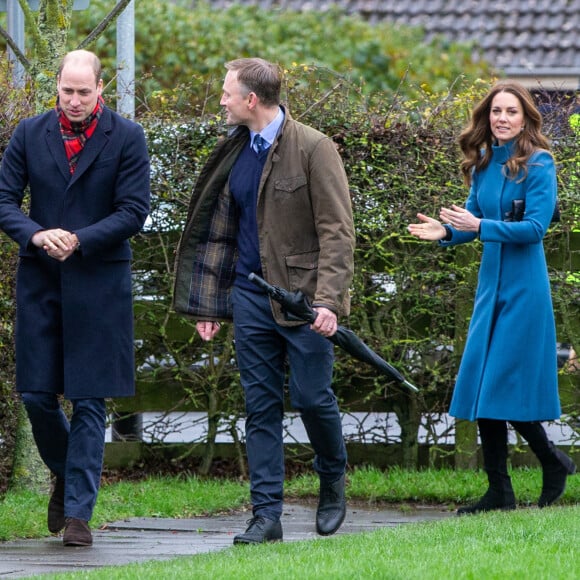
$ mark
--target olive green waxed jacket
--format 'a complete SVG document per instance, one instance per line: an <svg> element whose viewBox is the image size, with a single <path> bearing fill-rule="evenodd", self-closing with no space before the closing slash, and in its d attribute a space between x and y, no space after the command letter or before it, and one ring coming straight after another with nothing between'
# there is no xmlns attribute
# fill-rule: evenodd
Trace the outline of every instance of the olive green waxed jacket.
<svg viewBox="0 0 580 580"><path fill-rule="evenodd" d="M291 290L301 290L315 306L325 306L340 315L348 315L350 306L348 289L352 279L355 237L348 183L341 159L332 140L316 130L293 120L286 110L285 121L269 151L260 182L257 204L257 216L262 274L269 283ZM232 316L229 294L235 275L237 221L236 206L227 186L231 169L242 148L248 144L249 132L246 127L238 127L232 134L219 142L201 172L193 191L185 227L177 250L173 304L175 311L202 320L231 320ZM272 304L274 317L279 324L287 326L301 323L287 321L277 304Z"/></svg>

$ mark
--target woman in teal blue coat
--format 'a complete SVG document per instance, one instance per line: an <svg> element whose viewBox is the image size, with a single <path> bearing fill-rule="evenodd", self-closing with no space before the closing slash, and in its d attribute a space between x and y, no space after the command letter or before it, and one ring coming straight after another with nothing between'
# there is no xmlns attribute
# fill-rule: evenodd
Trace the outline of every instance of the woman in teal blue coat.
<svg viewBox="0 0 580 580"><path fill-rule="evenodd" d="M423 240L438 241L443 247L480 239L484 244L473 314L450 408L452 416L477 421L490 488L478 502L458 510L458 514L476 513L495 509L515 509L516 502L507 468L507 422L525 438L543 466L543 486L538 505L544 507L556 501L565 490L566 478L577 470L572 460L549 441L541 422L559 418L561 412L558 394L556 336L548 273L542 240L550 224L556 203L557 191L556 170L546 137L541 133L542 119L528 91L516 82L499 82L473 111L471 122L458 139L464 156L461 168L470 192L465 208L454 206L440 210L440 221L418 213L419 223L408 226L410 233Z"/></svg>

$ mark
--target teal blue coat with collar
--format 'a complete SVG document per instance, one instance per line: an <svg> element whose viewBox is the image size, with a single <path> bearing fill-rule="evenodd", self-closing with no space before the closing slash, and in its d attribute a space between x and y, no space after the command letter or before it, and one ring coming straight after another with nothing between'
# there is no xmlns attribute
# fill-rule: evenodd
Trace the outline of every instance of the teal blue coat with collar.
<svg viewBox="0 0 580 580"><path fill-rule="evenodd" d="M561 414L558 392L556 340L555 326L548 273L542 240L550 224L557 198L556 163L547 151L536 151L529 160L527 177L523 180L506 178L505 164L512 152L512 144L493 147L493 157L487 168L475 173L466 206L468 210L481 219L480 240L484 244L472 318L449 412L456 417L471 420L481 418L522 421L556 420ZM505 221L506 213L511 211L513 200L525 200L525 212L522 221ZM453 230L452 240L441 245L451 245L474 240L475 234Z"/></svg>

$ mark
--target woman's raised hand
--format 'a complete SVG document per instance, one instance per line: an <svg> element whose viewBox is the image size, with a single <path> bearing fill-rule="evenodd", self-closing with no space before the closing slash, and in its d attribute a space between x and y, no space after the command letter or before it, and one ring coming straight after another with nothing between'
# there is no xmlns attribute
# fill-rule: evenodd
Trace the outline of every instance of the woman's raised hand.
<svg viewBox="0 0 580 580"><path fill-rule="evenodd" d="M409 224L408 229L410 234L422 240L431 241L437 241L445 238L447 233L442 223L435 219L418 212L417 217L421 223L413 224Z"/></svg>

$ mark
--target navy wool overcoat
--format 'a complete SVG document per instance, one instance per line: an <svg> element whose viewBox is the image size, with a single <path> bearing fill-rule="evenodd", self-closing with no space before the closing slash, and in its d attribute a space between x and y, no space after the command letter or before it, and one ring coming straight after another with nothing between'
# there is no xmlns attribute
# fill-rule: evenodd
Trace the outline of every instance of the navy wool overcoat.
<svg viewBox="0 0 580 580"><path fill-rule="evenodd" d="M105 107L96 129L81 153L75 173L71 176L55 110L20 122L2 159L0 174L0 228L20 245L17 277L16 344L16 386L18 391L42 391L62 393L68 398L117 397L134 395L134 360L130 238L141 230L149 210L149 158L142 128ZM59 228L76 233L80 243L79 249L62 264L31 244L31 237L38 230ZM22 211L24 196L29 186L29 210Z"/></svg>

